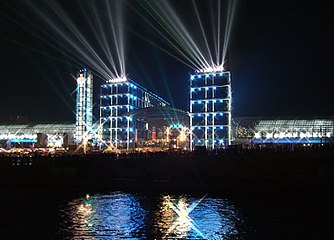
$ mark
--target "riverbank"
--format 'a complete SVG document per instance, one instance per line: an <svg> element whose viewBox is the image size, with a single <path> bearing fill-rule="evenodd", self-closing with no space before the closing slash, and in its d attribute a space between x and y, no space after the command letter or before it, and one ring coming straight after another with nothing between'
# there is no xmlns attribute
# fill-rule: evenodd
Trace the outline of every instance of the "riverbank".
<svg viewBox="0 0 334 240"><path fill-rule="evenodd" d="M302 151L245 151L215 152L180 153L160 153L117 155L96 154L77 156L43 157L0 157L0 183L6 185L10 184L19 185L37 185L84 188L88 187L109 188L114 190L183 191L210 192L223 191L306 191L317 190L330 191L334 185L334 148L322 148L320 149L309 149Z"/></svg>

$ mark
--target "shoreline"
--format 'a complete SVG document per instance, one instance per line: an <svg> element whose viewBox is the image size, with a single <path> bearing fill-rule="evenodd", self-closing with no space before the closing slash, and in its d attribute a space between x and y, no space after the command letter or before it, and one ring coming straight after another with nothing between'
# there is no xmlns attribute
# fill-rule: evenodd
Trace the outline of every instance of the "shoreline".
<svg viewBox="0 0 334 240"><path fill-rule="evenodd" d="M308 191L317 190L330 191L334 185L334 148L327 149L289 152L233 152L221 154L196 153L176 155L172 154L124 155L125 158L118 158L114 155L97 154L77 156L45 157L0 157L0 185L21 185L96 188L108 188L118 190L127 189L131 190L168 191L193 191L202 192L231 191Z"/></svg>

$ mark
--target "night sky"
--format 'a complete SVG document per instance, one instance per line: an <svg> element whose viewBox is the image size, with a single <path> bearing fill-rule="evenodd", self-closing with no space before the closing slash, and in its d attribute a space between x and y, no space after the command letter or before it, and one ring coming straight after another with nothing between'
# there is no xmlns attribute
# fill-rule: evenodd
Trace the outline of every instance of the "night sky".
<svg viewBox="0 0 334 240"><path fill-rule="evenodd" d="M227 67L232 72L233 112L234 117L259 116L334 116L334 87L332 74L333 38L333 22L330 1L282 1L238 0L229 47ZM0 4L1 36L0 122L8 122L11 117L19 115L28 117L31 122L75 121L75 89L76 83L73 77L80 66L60 52L52 48L37 37L42 33L31 31L35 28L21 17L23 16L38 23L38 19L26 6L23 0L2 0ZM137 36L136 30L149 39L151 30L131 10L127 10L125 15L126 19L126 69L128 76L173 104L175 107L188 110L188 79L193 70ZM95 100L97 105L99 86L103 80L95 77ZM75 10L75 1L61 1L64 7ZM90 31L84 25L80 31ZM80 16L73 14L74 19ZM151 41L157 41L153 37Z"/></svg>

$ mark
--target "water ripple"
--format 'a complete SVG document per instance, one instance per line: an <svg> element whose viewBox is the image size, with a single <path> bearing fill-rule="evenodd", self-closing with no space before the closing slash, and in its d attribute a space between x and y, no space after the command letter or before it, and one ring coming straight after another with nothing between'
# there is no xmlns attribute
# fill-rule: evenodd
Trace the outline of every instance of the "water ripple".
<svg viewBox="0 0 334 240"><path fill-rule="evenodd" d="M207 197L199 198L183 195L142 196L133 194L117 192L106 194L96 194L91 196L87 194L85 197L74 199L69 202L60 210L61 224L60 232L63 237L69 239L242 239L243 220L236 207L227 200Z"/></svg>

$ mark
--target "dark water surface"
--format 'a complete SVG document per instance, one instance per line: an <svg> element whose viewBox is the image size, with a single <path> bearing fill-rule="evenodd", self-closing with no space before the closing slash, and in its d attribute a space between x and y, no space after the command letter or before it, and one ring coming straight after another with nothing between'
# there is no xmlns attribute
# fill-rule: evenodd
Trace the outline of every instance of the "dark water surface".
<svg viewBox="0 0 334 240"><path fill-rule="evenodd" d="M222 193L210 194L137 193L115 191L86 191L70 189L66 190L24 187L2 187L1 193L0 220L0 239L332 239L333 219L333 201L329 192L309 193L282 193L254 192L227 194Z"/></svg>

